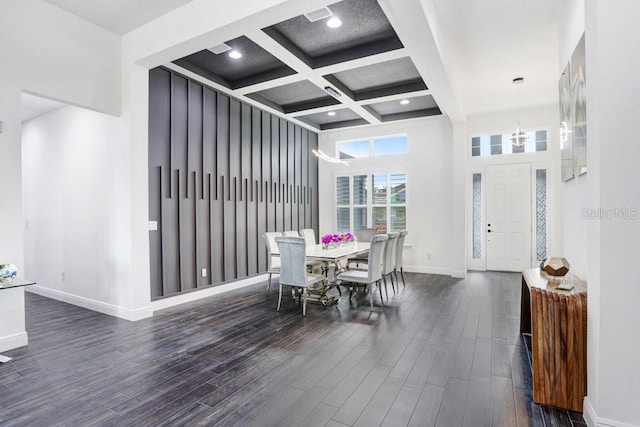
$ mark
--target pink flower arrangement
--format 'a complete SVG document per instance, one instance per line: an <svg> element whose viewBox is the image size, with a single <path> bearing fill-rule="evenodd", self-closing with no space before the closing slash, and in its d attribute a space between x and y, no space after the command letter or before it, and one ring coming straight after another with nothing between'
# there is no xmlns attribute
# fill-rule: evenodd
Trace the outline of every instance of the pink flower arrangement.
<svg viewBox="0 0 640 427"><path fill-rule="evenodd" d="M355 241L353 234L349 232L345 232L347 233L329 234L322 236L321 241L324 248L342 245L353 242Z"/></svg>

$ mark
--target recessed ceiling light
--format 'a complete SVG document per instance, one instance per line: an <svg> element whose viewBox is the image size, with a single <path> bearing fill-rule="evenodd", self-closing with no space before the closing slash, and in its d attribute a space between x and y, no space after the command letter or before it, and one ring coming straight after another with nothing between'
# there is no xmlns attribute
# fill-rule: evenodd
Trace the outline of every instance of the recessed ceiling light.
<svg viewBox="0 0 640 427"><path fill-rule="evenodd" d="M411 102L407 99L404 99L400 101L400 104L405 105L409 104Z"/></svg>
<svg viewBox="0 0 640 427"><path fill-rule="evenodd" d="M335 111L331 111L327 113L329 116L335 116L336 114L336 112Z"/></svg>
<svg viewBox="0 0 640 427"><path fill-rule="evenodd" d="M230 57L234 59L238 59L242 57L242 55L239 51L235 50L232 50L229 54Z"/></svg>
<svg viewBox="0 0 640 427"><path fill-rule="evenodd" d="M337 28L341 26L342 25L342 21L336 16L334 16L329 19L328 19L326 23L328 27L333 28Z"/></svg>

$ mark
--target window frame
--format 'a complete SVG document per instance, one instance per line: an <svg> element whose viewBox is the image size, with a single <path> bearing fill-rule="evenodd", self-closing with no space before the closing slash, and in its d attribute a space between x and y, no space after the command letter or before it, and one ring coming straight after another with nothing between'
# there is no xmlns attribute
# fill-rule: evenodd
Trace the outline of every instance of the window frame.
<svg viewBox="0 0 640 427"><path fill-rule="evenodd" d="M349 160L352 161L356 161L359 159L367 159L391 156L399 156L409 154L409 139L407 133L399 133L397 134L381 135L365 138L358 138L335 141L335 155L336 159L343 160L340 156L340 146L343 144L368 141L369 143L369 156L355 157ZM401 137L405 139L406 147L406 151L399 153L375 155L375 140L391 138L399 138Z"/></svg>
<svg viewBox="0 0 640 427"><path fill-rule="evenodd" d="M373 207L385 207L386 211L385 216L385 227L387 233L391 232L391 211L393 207L405 207L405 224L408 225L409 209L407 200L409 200L409 180L407 171L395 170L383 170L371 168L371 169L350 172L336 173L333 181L336 189L338 179L342 177L348 177L349 181L349 205L338 204L337 192L334 197L334 228L336 232L349 231L353 233L358 232L354 229L354 212L355 208L366 208L366 226L370 228L374 226L373 221ZM392 175L397 175L399 174L404 175L405 193L404 203L391 203L391 191L390 187ZM386 179L387 196L385 204L373 203L373 175L385 175ZM353 191L354 177L363 175L367 177L367 188L366 205L354 203ZM350 230L339 230L338 225L337 214L339 208L349 208L349 224Z"/></svg>
<svg viewBox="0 0 640 427"><path fill-rule="evenodd" d="M509 143L504 143L500 145L501 148L500 153L493 154L494 148L499 146L491 144L491 138L497 136L503 137L511 135L512 131L506 131L486 132L475 134L470 134L468 138L469 143L468 150L469 148L468 155L470 159L480 159L497 158L505 156L522 155L532 155L538 153L547 153L551 152L550 143L549 129L542 126L532 130L527 131L527 133L546 132L546 150L537 151L539 150L516 152L504 153L502 149L505 145L514 146ZM479 155L473 155L474 146L472 141L476 138L489 138L488 153L483 155L482 152L482 142L478 148L480 151ZM535 140L532 144L536 145Z"/></svg>

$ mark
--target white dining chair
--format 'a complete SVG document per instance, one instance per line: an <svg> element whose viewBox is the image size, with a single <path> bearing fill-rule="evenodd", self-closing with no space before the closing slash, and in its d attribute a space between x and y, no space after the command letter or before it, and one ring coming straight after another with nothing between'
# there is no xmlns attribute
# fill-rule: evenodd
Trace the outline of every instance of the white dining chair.
<svg viewBox="0 0 640 427"><path fill-rule="evenodd" d="M356 240L359 242L370 242L372 238L376 235L377 231L375 228L367 228L363 227L356 231ZM351 257L347 259L347 269L350 269L352 264L355 264L357 269L362 265L366 265L368 258L368 253L364 253L357 256Z"/></svg>
<svg viewBox="0 0 640 427"><path fill-rule="evenodd" d="M306 315L306 308L308 292L308 288L318 283L323 283L326 279L323 275L312 274L308 273L306 266L306 255L305 242L303 237L283 237L275 237L275 239L280 255L281 263L280 267L279 294L277 310L280 311L282 296L283 286L289 286L302 290L301 297L303 316Z"/></svg>
<svg viewBox="0 0 640 427"><path fill-rule="evenodd" d="M388 300L387 282L386 278L389 277L393 291L396 292L395 286L394 285L393 276L395 264L395 255L397 240L398 242L399 233L395 232L392 232L387 234L388 239L384 249L383 262L383 266L382 277L385 288L385 292Z"/></svg>
<svg viewBox="0 0 640 427"><path fill-rule="evenodd" d="M315 246L317 243L314 229L301 229L299 235L304 238L306 247ZM327 262L319 261L308 261L307 266L310 270L311 273L319 269L326 276L328 273L328 268L329 264Z"/></svg>
<svg viewBox="0 0 640 427"><path fill-rule="evenodd" d="M405 239L408 233L409 232L405 230L400 232L396 245L396 252L394 268L394 273L396 277L396 281L399 287L398 272L399 269L403 283L403 287L407 287L406 286L405 280L403 272L403 248Z"/></svg>
<svg viewBox="0 0 640 427"><path fill-rule="evenodd" d="M273 255L278 249L274 238L282 236L282 232L265 232L262 236L267 248L268 253L267 260L267 266L268 280L266 292L269 293L270 288L273 274L280 274L280 257Z"/></svg>
<svg viewBox="0 0 640 427"><path fill-rule="evenodd" d="M362 286L366 287L372 285L369 293L370 299L371 310L373 310L373 284L377 284L381 300L381 304L384 304L382 294L380 283L382 278L382 269L384 246L388 239L387 235L381 234L373 237L370 243L369 254L367 261L367 270L348 270L337 275L336 279L337 285L348 286L350 290L349 299L353 293L352 288L356 286Z"/></svg>

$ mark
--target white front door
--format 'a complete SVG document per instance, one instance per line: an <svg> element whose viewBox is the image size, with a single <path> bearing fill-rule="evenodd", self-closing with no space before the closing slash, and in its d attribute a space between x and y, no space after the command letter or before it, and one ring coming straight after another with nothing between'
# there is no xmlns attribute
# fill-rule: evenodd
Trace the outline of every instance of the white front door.
<svg viewBox="0 0 640 427"><path fill-rule="evenodd" d="M531 168L529 163L487 166L486 233L487 247L486 270L519 271L531 267L532 225L531 186Z"/></svg>

